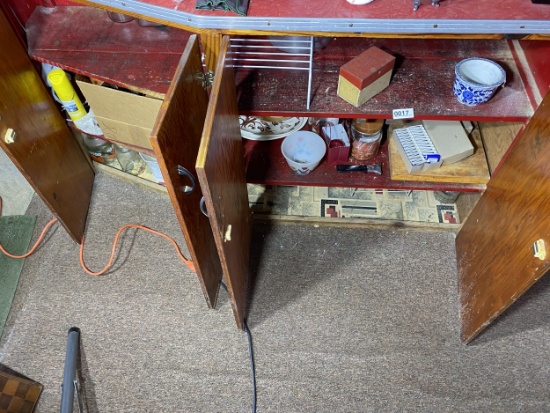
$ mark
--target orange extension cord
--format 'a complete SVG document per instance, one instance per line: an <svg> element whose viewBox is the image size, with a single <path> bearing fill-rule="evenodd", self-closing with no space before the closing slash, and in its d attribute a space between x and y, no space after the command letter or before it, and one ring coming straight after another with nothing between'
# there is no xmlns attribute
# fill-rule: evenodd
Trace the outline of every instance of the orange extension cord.
<svg viewBox="0 0 550 413"><path fill-rule="evenodd" d="M130 228L134 228L141 229L160 236L166 239L172 243L180 259L187 265L190 270L195 271L195 267L193 262L184 257L179 248L176 242L172 238L165 234L142 225L136 224L128 224L121 227L116 234L114 240L110 258L107 264L104 269L98 272L93 272L87 268L84 262L83 256L84 252L84 236L82 239L80 247L80 262L82 267L87 274L94 276L99 276L103 274L111 267L115 257L116 247L119 237L124 230Z"/></svg>
<svg viewBox="0 0 550 413"><path fill-rule="evenodd" d="M117 242L121 234L125 229L132 228L141 229L160 236L166 239L172 243L179 257L190 270L196 271L194 264L192 261L185 258L175 240L163 233L139 224L127 224L120 228L116 234L114 240L110 258L106 266L101 271L95 272L91 271L84 263L84 235L82 238L80 249L80 264L86 273L92 276L100 276L107 272L111 267L115 258ZM0 243L0 251L9 257L19 259L25 258L33 254L42 241L46 233L53 224L58 221L56 217L49 221L42 231L38 239L29 251L23 255L15 255L6 251ZM2 199L0 196L0 217L2 214Z"/></svg>

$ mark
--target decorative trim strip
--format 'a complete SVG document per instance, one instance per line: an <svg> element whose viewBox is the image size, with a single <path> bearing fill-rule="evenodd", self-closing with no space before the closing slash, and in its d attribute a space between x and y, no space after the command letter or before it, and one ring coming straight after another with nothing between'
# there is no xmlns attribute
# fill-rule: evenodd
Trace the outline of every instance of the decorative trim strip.
<svg viewBox="0 0 550 413"><path fill-rule="evenodd" d="M294 32L296 27L300 27L300 33L313 32L325 32L391 34L550 34L550 22L545 20L482 20L436 19L355 19L333 18L283 18L228 16L210 16L198 15L148 4L135 0L88 0L88 3L106 6L118 9L121 13L130 12L172 23L198 29L209 29L254 31L271 31Z"/></svg>

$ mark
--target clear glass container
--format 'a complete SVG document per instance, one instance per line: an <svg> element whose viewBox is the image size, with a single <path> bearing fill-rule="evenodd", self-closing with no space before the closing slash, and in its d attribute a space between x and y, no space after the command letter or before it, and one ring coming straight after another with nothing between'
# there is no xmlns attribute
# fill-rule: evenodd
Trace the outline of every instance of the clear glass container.
<svg viewBox="0 0 550 413"><path fill-rule="evenodd" d="M115 152L115 145L105 140L95 136L89 135L80 131L73 131L77 136L89 154L92 159L97 162L107 164L113 163L116 159Z"/></svg>
<svg viewBox="0 0 550 413"><path fill-rule="evenodd" d="M352 141L351 155L354 159L362 161L374 158L378 153L382 136L382 128L384 124L384 119L354 119L351 123L350 130Z"/></svg>
<svg viewBox="0 0 550 413"><path fill-rule="evenodd" d="M138 175L142 161L138 153L132 150L122 146L116 145L116 158L120 165L123 172L129 173L134 175Z"/></svg>

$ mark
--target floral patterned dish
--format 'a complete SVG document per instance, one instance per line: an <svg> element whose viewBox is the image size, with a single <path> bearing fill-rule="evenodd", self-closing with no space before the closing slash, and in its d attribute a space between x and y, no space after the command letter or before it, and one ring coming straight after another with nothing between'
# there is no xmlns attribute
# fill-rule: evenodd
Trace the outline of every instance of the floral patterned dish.
<svg viewBox="0 0 550 413"><path fill-rule="evenodd" d="M294 132L300 130L307 122L307 118L303 117L268 117L244 116L239 116L239 123L242 137L251 140L265 141L283 138Z"/></svg>

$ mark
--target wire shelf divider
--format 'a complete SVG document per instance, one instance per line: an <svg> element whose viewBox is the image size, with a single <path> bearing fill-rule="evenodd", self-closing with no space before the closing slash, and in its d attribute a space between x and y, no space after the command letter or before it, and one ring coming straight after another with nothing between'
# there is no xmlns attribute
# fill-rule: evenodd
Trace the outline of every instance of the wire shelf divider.
<svg viewBox="0 0 550 413"><path fill-rule="evenodd" d="M306 102L306 110L310 109L311 96L313 72L313 63L314 41L314 37L306 37L302 40L271 37L267 39L240 37L230 38L229 48L226 59L229 65L235 68L264 69L291 70L304 71L308 71L308 84Z"/></svg>

